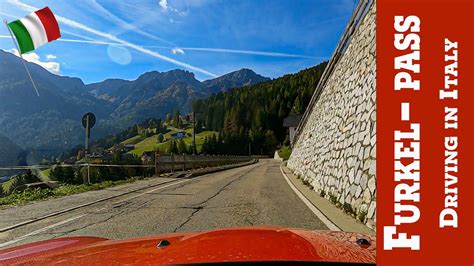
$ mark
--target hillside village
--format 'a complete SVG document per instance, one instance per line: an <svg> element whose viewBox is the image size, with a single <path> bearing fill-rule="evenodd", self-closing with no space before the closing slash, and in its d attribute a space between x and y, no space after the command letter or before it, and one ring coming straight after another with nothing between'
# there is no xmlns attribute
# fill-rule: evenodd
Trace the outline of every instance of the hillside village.
<svg viewBox="0 0 474 266"><path fill-rule="evenodd" d="M102 147L100 142L92 147L90 157L97 163L110 160L119 153L122 159L131 156L139 157L144 164L149 163L155 152L162 154L192 154L193 136L193 127L192 114L182 115L178 114L175 118L165 121L150 119L148 122L152 121L153 126L146 124L137 125L137 134L117 143L110 147ZM203 145L207 141L218 136L218 132L204 129L201 123L197 123L196 134L196 152L201 154ZM78 156L75 158L80 160L84 156L80 153L83 151L79 149ZM74 160L74 157L69 158Z"/></svg>

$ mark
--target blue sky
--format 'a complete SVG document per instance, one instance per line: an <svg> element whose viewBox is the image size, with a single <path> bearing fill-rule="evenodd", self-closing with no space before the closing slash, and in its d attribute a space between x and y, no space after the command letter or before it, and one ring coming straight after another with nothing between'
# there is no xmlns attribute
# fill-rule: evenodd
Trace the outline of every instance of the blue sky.
<svg viewBox="0 0 474 266"><path fill-rule="evenodd" d="M40 0L0 0L0 17L9 21L22 17L39 8L49 6L58 19L62 35L62 41L55 41L39 48L26 56L29 61L37 62L52 71L63 75L80 77L85 83L97 82L109 78L135 79L144 72L153 70L164 71L178 68L188 70L195 73L197 79L204 80L243 68L250 68L262 75L274 78L315 65L322 61L329 59L348 21L354 6L354 0L297 0L293 1L267 0L134 0L127 1L99 0L64 1ZM0 30L0 49L11 51L14 46L4 25Z"/></svg>

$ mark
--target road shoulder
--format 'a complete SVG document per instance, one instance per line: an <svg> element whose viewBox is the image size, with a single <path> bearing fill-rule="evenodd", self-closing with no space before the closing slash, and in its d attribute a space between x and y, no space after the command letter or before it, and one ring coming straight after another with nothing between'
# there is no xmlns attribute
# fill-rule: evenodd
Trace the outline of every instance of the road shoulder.
<svg viewBox="0 0 474 266"><path fill-rule="evenodd" d="M326 223L331 230L338 230L350 232L356 232L375 235L375 232L344 212L329 201L319 195L313 190L306 186L286 167L285 163L281 163L280 170L291 187L292 186L296 189L295 193L298 194L305 204L321 219L327 219Z"/></svg>

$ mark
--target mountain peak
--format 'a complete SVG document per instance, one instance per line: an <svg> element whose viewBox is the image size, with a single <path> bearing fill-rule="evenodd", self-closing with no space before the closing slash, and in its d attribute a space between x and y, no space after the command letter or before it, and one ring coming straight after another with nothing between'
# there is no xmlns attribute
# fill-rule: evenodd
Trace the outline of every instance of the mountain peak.
<svg viewBox="0 0 474 266"><path fill-rule="evenodd" d="M251 73L256 74L254 71L248 68L243 68L241 69L233 72L247 72Z"/></svg>
<svg viewBox="0 0 474 266"><path fill-rule="evenodd" d="M229 73L222 76L222 77L229 76L233 76L239 78L245 78L249 79L254 78L261 80L266 79L270 80L267 78L258 74L252 70L247 68L242 68L242 69L235 71Z"/></svg>
<svg viewBox="0 0 474 266"><path fill-rule="evenodd" d="M202 83L207 87L210 92L214 92L223 91L233 88L251 85L262 82L269 81L270 78L262 76L256 73L252 70L247 68L242 68L242 69L234 71L214 79L207 80Z"/></svg>
<svg viewBox="0 0 474 266"><path fill-rule="evenodd" d="M147 79L152 78L167 78L184 79L182 78L189 79L195 79L194 73L185 70L179 69L174 69L165 72L153 71L146 72L140 75L137 79L138 80L143 78Z"/></svg>
<svg viewBox="0 0 474 266"><path fill-rule="evenodd" d="M59 150L71 147L82 140L80 118L86 112L94 112L102 125L96 129L96 136L99 137L116 129L128 126L149 117L162 117L167 113L179 108L183 113L190 110L190 104L193 99L204 98L215 92L257 83L269 80L249 69L241 69L212 80L201 82L197 80L192 72L176 69L164 72L152 71L143 74L134 80L127 80L116 78L107 79L103 81L85 85L80 79L54 75L38 65L27 62L30 71L43 96L38 98L33 92L20 58L0 50L0 78L3 82L0 86L0 133L11 139L21 147L45 147ZM53 138L50 132L55 132Z"/></svg>

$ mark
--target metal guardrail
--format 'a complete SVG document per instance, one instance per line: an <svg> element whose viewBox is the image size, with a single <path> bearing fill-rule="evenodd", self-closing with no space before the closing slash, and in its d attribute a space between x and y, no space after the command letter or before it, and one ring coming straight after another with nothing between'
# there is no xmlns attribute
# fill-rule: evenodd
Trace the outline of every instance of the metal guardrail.
<svg viewBox="0 0 474 266"><path fill-rule="evenodd" d="M61 167L66 168L71 167L69 168L86 167L88 166L93 167L119 167L140 168L147 168L154 167L154 165L131 165L103 164L91 164L84 163L80 164L61 164L45 165L41 165L19 166L4 166L0 167L0 170L35 170L48 169L54 167Z"/></svg>
<svg viewBox="0 0 474 266"><path fill-rule="evenodd" d="M196 166L196 168L204 166L216 164L220 165L231 164L249 161L255 158L252 156L242 156L220 155L189 155L184 154L180 155L158 155L155 160L155 164L128 165L122 164L95 164L91 163L71 164L39 165L19 166L1 166L0 170L37 170L48 169L52 167L74 168L83 167L104 167L127 168L152 168L158 165L164 170L166 166L188 164L191 166ZM173 169L180 169L180 167L176 167Z"/></svg>
<svg viewBox="0 0 474 266"><path fill-rule="evenodd" d="M72 164L42 165L18 166L4 166L0 167L0 170L42 170L54 167L73 168L87 167L87 182L90 183L90 176L91 168L102 167L125 168L155 168L155 174L178 171L179 170L186 170L236 164L248 162L255 158L248 156L215 155L188 155L184 154L180 155L162 155L156 154L154 163L149 164L135 165L105 164L90 164L88 163ZM4 182L8 180L3 180Z"/></svg>
<svg viewBox="0 0 474 266"><path fill-rule="evenodd" d="M357 5L355 9L335 50L328 64L321 77L305 112L304 113L295 133L294 142L296 144L300 136L315 105L318 101L321 94L325 86L335 67L346 50L350 43L352 37L354 33L359 26L362 21L365 17L370 8L375 2L374 0L360 0Z"/></svg>
<svg viewBox="0 0 474 266"><path fill-rule="evenodd" d="M235 164L247 162L254 158L250 156L242 156L220 155L188 155L184 154L180 155L163 155L155 154L155 174L159 174L165 172L173 172L177 170L183 170L183 171L191 169L210 167Z"/></svg>
<svg viewBox="0 0 474 266"><path fill-rule="evenodd" d="M106 164L79 163L81 164L66 164L44 165L40 165L18 166L4 166L0 167L0 171L3 170L32 170L39 171L51 168L61 167L62 168L77 168L86 167L87 171L87 178L84 182L90 183L91 177L91 168L105 167L118 168L154 168L156 165L149 165L145 164L139 165L128 165ZM8 181L8 179L3 179L5 180L1 180L0 184L4 182ZM14 177L15 175L9 177L9 179Z"/></svg>

